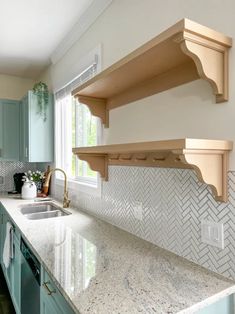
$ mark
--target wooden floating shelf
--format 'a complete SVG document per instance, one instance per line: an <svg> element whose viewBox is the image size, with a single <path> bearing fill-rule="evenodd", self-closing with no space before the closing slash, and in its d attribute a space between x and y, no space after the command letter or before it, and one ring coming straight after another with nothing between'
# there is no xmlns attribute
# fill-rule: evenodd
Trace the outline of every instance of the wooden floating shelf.
<svg viewBox="0 0 235 314"><path fill-rule="evenodd" d="M74 148L73 153L77 155L79 159L87 162L94 171L98 171L104 180L108 181L108 165L139 166L173 168L187 168L195 170L199 180L207 184L212 188L212 192L216 200L221 201L227 201L227 182L228 160L228 152L232 150L233 145L231 141L199 139L189 139L184 139L171 140L148 142L123 144L100 146Z"/></svg>
<svg viewBox="0 0 235 314"><path fill-rule="evenodd" d="M201 25L187 19L183 19L127 56L94 77L73 91L73 95L82 103L87 105L93 115L100 117L104 125L108 127L109 121L109 110L186 83L200 78L209 82L216 97L216 102L228 101L228 50L232 45L232 39L220 33Z"/></svg>

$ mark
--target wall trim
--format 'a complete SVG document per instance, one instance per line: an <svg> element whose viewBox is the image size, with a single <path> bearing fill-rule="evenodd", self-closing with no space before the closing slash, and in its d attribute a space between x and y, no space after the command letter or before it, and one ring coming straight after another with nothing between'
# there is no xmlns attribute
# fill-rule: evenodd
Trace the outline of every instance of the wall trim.
<svg viewBox="0 0 235 314"><path fill-rule="evenodd" d="M52 64L56 64L67 52L79 39L96 20L105 10L112 2L114 0L101 0L97 1L97 0L92 2L92 3L89 7L82 15L79 19L79 20L72 29L60 43L57 47L52 54L50 59L51 59Z"/></svg>

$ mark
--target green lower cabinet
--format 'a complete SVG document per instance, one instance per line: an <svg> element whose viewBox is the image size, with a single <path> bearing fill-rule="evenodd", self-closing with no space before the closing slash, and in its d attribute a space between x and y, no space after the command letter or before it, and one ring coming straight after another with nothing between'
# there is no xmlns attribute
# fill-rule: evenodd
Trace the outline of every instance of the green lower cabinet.
<svg viewBox="0 0 235 314"><path fill-rule="evenodd" d="M4 241L3 230L3 224L4 210L2 205L0 202L0 264L2 264L2 259L3 245Z"/></svg>
<svg viewBox="0 0 235 314"><path fill-rule="evenodd" d="M20 243L16 236L14 236L14 259L11 264L11 296L13 304L15 308L16 313L19 314L21 313L21 286L21 258Z"/></svg>
<svg viewBox="0 0 235 314"><path fill-rule="evenodd" d="M43 291L42 294L40 296L41 300L40 301L40 306L41 308L40 313L43 314L58 314L62 313L59 308L59 310L58 310L55 304L52 300L47 297Z"/></svg>
<svg viewBox="0 0 235 314"><path fill-rule="evenodd" d="M15 229L14 236L14 244L13 242L14 250L14 258L12 259L8 268L6 268L3 262L3 250L5 238L6 230L6 224L9 220L10 222L8 215L3 212L0 213L3 215L1 222L2 220L1 229L1 237L2 241L1 248L1 264L2 268L8 288L9 292L11 296L12 302L15 308L16 314L20 314L21 313L20 308L20 293L21 271L21 259L20 244L18 236L18 233Z"/></svg>
<svg viewBox="0 0 235 314"><path fill-rule="evenodd" d="M51 279L45 270L42 270L41 282L40 299L41 314L74 314L74 312L68 304Z"/></svg>
<svg viewBox="0 0 235 314"><path fill-rule="evenodd" d="M9 291L11 287L11 279L12 267L11 263L8 268L6 268L3 262L3 252L5 239L6 231L6 225L9 219L8 218L7 214L4 211L2 212L1 227L2 244L1 249L1 262L2 268Z"/></svg>
<svg viewBox="0 0 235 314"><path fill-rule="evenodd" d="M0 204L0 261L3 272L8 286L9 292L11 296L12 302L15 308L16 314L21 314L21 267L22 261L23 256L20 249L20 245L21 235L18 229L14 225L10 219L4 207ZM74 312L68 304L45 270L42 267L41 274L40 301L40 314L74 314ZM13 225L14 229L14 257L11 262L8 268L6 270L3 260L3 251L5 239L6 231L6 225L8 221Z"/></svg>
<svg viewBox="0 0 235 314"><path fill-rule="evenodd" d="M226 297L196 312L196 314L235 314L234 299L234 295L231 295Z"/></svg>

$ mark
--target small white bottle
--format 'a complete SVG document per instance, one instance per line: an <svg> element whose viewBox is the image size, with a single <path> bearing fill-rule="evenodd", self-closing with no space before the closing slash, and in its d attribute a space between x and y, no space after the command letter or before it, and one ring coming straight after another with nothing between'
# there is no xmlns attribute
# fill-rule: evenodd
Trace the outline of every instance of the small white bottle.
<svg viewBox="0 0 235 314"><path fill-rule="evenodd" d="M27 199L25 200L34 199L37 195L37 189L35 183L33 181L29 181L27 178L22 187L21 196L22 199Z"/></svg>

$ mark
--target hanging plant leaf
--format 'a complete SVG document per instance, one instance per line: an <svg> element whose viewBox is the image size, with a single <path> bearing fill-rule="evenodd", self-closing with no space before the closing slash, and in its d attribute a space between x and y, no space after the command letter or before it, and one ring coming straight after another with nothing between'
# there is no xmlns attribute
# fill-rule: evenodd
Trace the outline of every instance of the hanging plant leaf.
<svg viewBox="0 0 235 314"><path fill-rule="evenodd" d="M46 115L46 111L49 101L49 93L48 88L46 84L40 81L34 85L33 90L34 96L35 94L37 98L38 108L38 114L42 116L44 121L46 121L47 117Z"/></svg>

